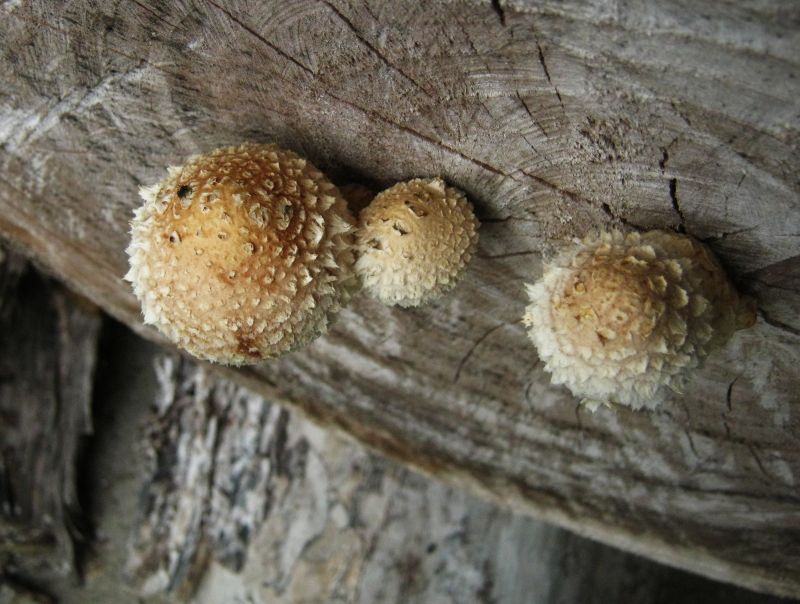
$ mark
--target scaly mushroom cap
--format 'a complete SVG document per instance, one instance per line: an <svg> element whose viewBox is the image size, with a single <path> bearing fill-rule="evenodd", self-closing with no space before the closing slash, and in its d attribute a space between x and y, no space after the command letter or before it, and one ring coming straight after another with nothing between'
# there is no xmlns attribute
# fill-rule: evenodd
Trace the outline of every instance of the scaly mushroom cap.
<svg viewBox="0 0 800 604"><path fill-rule="evenodd" d="M292 350L325 333L334 314L347 302L355 286L351 235L353 220L337 188L314 166L294 153L272 145L247 144L219 149L190 159L182 168L169 168L166 180L139 191L145 203L136 210L132 225L132 240L128 250L131 271L126 275L142 305L145 323L153 324L179 346L202 359L235 365L254 363Z"/></svg>
<svg viewBox="0 0 800 604"><path fill-rule="evenodd" d="M355 268L366 292L388 305L415 306L434 300L455 286L463 273L477 245L478 236L477 232L478 224L471 205L462 192L454 188L446 187L443 180L436 178L431 180L417 179L397 184L379 194L360 214L356 236L358 257Z"/></svg>
<svg viewBox="0 0 800 604"><path fill-rule="evenodd" d="M523 319L554 384L565 384L575 394L594 406L601 403L620 403L636 408L655 406L666 398L669 390L680 392L691 370L698 366L709 350L724 343L736 329L751 326L755 322L754 306L739 296L709 249L693 238L665 231L625 234L616 231L588 237L545 266L543 277L535 285L527 285L530 301Z"/></svg>

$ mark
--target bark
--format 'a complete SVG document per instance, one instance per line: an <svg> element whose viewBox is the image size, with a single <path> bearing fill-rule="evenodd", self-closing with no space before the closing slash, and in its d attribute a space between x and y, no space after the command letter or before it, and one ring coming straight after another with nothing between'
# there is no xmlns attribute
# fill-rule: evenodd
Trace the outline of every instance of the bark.
<svg viewBox="0 0 800 604"><path fill-rule="evenodd" d="M371 447L450 482L463 484L525 512L673 565L775 593L800 595L799 423L796 393L800 387L800 226L798 126L800 11L792 0L761 2L548 2L267 2L92 3L86 0L56 6L45 1L2 4L0 82L0 232L111 314L144 333L136 302L125 283L127 230L139 185L152 183L189 154L244 140L275 141L306 155L341 181L380 187L402 178L439 174L469 193L483 222L479 252L463 284L438 304L417 310L390 309L360 298L343 314L334 330L307 349L253 370L225 373L258 393L287 402L323 424L339 427ZM759 299L760 322L711 357L685 394L651 414L609 409L587 415L563 389L551 387L519 322L525 301L522 284L539 276L542 256L564 238L607 226L680 228L708 242L744 288Z"/></svg>
<svg viewBox="0 0 800 604"><path fill-rule="evenodd" d="M0 573L14 585L14 576L24 584L26 577L63 577L77 572L77 552L85 543L88 528L79 502L77 467L83 438L92 432L90 408L100 316L96 309L35 272L23 258L14 254L5 255L0 251L0 302L0 441L3 445L0 460Z"/></svg>

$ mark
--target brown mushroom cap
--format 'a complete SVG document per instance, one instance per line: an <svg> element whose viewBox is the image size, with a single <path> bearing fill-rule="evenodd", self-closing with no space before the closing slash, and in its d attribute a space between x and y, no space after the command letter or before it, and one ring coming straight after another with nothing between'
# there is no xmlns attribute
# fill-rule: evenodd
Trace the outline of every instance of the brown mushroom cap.
<svg viewBox="0 0 800 604"><path fill-rule="evenodd" d="M446 187L443 179L417 179L397 184L379 194L360 214L356 236L358 257L355 268L366 292L386 304L395 304L406 307L419 305L434 300L455 286L463 273L477 245L478 222L469 203L463 193L453 187Z"/></svg>
<svg viewBox="0 0 800 604"><path fill-rule="evenodd" d="M145 322L153 324L175 343L201 359L236 365L253 363L291 351L326 332L333 316L348 300L356 284L352 269L351 231L354 221L337 188L314 166L296 154L273 145L245 144L237 147L225 147L191 159L181 168L170 168L166 180L140 191L145 203L136 210L132 225L132 240L128 250L131 271L126 275L141 303Z"/></svg>
<svg viewBox="0 0 800 604"><path fill-rule="evenodd" d="M585 238L546 265L543 278L527 288L531 302L523 319L554 383L564 384L576 395L593 404L613 402L637 408L654 406L665 399L669 391L680 391L694 368L698 366L711 350L727 341L736 329L752 325L755 318L753 304L739 296L720 265L706 246L690 237L664 231L625 234L615 231Z"/></svg>

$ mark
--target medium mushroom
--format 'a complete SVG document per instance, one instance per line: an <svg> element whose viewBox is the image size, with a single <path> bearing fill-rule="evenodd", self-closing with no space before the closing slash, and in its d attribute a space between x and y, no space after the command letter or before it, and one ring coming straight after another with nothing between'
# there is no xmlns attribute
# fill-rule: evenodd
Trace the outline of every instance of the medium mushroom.
<svg viewBox="0 0 800 604"><path fill-rule="evenodd" d="M428 179L416 179L397 184L377 195L367 207L361 211L356 236L357 259L355 269L366 293L388 305L417 306L435 300L454 287L462 275L477 245L478 235L478 222L474 215L471 205L462 192L446 185L441 178Z"/></svg>
<svg viewBox="0 0 800 604"><path fill-rule="evenodd" d="M130 270L126 276L141 304L145 322L154 325L174 343L201 359L236 365L253 363L289 352L325 333L333 317L349 299L357 284L352 271L352 230L354 221L338 189L313 165L296 154L273 145L242 144L191 158L183 167L171 167L165 180L139 191L145 203L135 211L129 254Z"/></svg>
<svg viewBox="0 0 800 604"><path fill-rule="evenodd" d="M615 231L585 238L545 265L543 277L535 284L527 286L530 302L523 319L554 384L563 384L593 407L605 403L620 403L636 409L654 407L665 399L670 391L681 392L692 370L699 366L710 350L725 343L737 329L751 326L755 320L755 308L751 301L740 296L709 249L691 237L660 230L626 234Z"/></svg>

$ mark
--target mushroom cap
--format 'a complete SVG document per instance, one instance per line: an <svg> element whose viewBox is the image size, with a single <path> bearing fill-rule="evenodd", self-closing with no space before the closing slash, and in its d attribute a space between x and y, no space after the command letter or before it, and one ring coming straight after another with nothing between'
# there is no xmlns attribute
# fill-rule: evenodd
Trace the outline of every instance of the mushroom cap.
<svg viewBox="0 0 800 604"><path fill-rule="evenodd" d="M435 299L454 287L462 275L477 245L478 237L478 222L474 215L471 205L462 192L446 185L441 178L428 179L416 179L397 184L379 194L360 214L356 239L357 259L355 268L365 291L373 297L388 305L396 304L404 307L417 306Z"/></svg>
<svg viewBox="0 0 800 604"><path fill-rule="evenodd" d="M573 393L594 405L601 403L620 403L636 408L653 407L664 400L670 390L680 392L692 370L698 366L711 349L725 343L736 329L752 325L755 319L753 304L739 296L721 266L707 247L693 238L666 231L625 234L615 231L590 236L564 252L545 266L543 276L536 284L527 286L530 302L523 319L554 384L565 384Z"/></svg>
<svg viewBox="0 0 800 604"><path fill-rule="evenodd" d="M190 159L184 166L168 168L168 176L158 184L140 189L144 204L135 211L129 255L130 270L126 276L141 304L145 322L153 324L176 344L200 359L235 365L250 364L291 351L326 332L332 318L349 299L357 283L352 270L352 235L353 219L337 188L307 160L275 145L247 144L221 148Z"/></svg>

